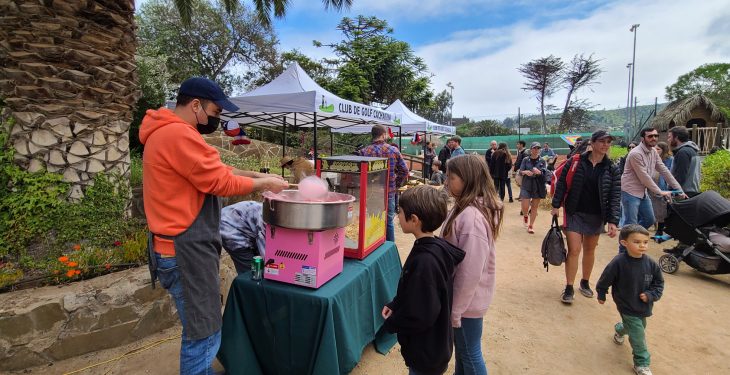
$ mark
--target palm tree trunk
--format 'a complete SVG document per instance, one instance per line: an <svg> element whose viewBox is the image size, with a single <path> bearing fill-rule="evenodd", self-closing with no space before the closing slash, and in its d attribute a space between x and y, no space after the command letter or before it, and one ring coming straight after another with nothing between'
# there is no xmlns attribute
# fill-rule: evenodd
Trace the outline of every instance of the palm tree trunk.
<svg viewBox="0 0 730 375"><path fill-rule="evenodd" d="M11 132L11 142L15 147L17 163L30 171L45 170L63 175L65 181L72 183L70 198L74 200L83 196L84 187L92 184L95 175L102 172L116 172L128 177L130 165L128 133L133 109L138 97L136 67L134 57L136 46L133 0L58 0L42 2L35 0L0 1L0 40L6 41L0 45L0 59L4 61L4 80L0 80L0 93L16 122Z"/></svg>

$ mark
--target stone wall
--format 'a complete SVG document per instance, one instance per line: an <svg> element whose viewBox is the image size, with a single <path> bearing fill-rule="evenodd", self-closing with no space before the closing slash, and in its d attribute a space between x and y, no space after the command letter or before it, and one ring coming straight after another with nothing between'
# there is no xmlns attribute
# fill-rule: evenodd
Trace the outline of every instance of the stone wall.
<svg viewBox="0 0 730 375"><path fill-rule="evenodd" d="M11 140L16 152L16 162L24 168L33 171L46 170L63 175L65 181L72 183L71 198L79 198L83 193L83 188L92 182L98 172L116 172L127 175L130 165L128 132L132 116L132 110L138 98L136 67L134 57L136 46L133 1L101 0L0 0L0 94L17 123L11 130Z"/></svg>
<svg viewBox="0 0 730 375"><path fill-rule="evenodd" d="M166 291L159 286L154 290L150 287L148 270L145 266L63 286L53 286L0 294L0 372L18 370L121 345L139 340L149 335L178 323L174 304ZM227 256L221 263L221 295L224 302L231 284L237 273Z"/></svg>

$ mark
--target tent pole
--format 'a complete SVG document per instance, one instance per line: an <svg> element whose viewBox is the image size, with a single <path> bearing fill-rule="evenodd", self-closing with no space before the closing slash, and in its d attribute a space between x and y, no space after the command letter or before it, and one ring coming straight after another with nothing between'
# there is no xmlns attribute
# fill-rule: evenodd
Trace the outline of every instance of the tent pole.
<svg viewBox="0 0 730 375"><path fill-rule="evenodd" d="M330 129L330 156L334 156L333 154L334 150L333 147L334 139L334 135L332 131L332 129Z"/></svg>
<svg viewBox="0 0 730 375"><path fill-rule="evenodd" d="M425 161L427 148L427 139L426 141L427 132L424 131L423 144L423 151L422 170L422 178L424 179L424 183L426 180L426 165Z"/></svg>
<svg viewBox="0 0 730 375"><path fill-rule="evenodd" d="M314 146L313 144L314 157L313 159L316 166L316 161L318 157L317 138L317 116L316 112L314 112L314 116L313 121L314 119L314 125L313 129L314 129L313 140Z"/></svg>
<svg viewBox="0 0 730 375"><path fill-rule="evenodd" d="M398 127L399 143L399 147L401 151L402 149L402 128L401 126L397 126Z"/></svg>
<svg viewBox="0 0 730 375"><path fill-rule="evenodd" d="M282 120L283 125L282 144L282 157L283 159L286 155L286 117L285 115ZM281 176L284 177L284 167L282 164L281 169ZM294 115L296 120L296 112Z"/></svg>

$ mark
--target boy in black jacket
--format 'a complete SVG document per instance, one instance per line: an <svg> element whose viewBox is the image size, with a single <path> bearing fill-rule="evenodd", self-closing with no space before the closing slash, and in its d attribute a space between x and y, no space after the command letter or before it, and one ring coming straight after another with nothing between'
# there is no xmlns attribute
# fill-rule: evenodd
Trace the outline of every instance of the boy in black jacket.
<svg viewBox="0 0 730 375"><path fill-rule="evenodd" d="M652 315L653 302L657 301L661 298L664 287L664 280L658 264L643 253L647 250L651 234L642 226L637 224L631 224L623 227L620 233L620 243L627 249L626 253L619 254L607 265L596 286L598 294L598 302L604 305L609 286L613 298L622 319L615 327L614 342L619 345L623 344L625 335L629 334L629 341L633 350L634 371L639 375L651 375L650 364L650 355L645 338L646 318Z"/></svg>
<svg viewBox="0 0 730 375"><path fill-rule="evenodd" d="M397 212L400 225L404 233L412 233L416 239L413 247L403 267L395 298L383 308L382 315L385 320L384 326L389 332L397 334L404 360L409 369L409 374L443 374L446 370L453 351L453 335L450 320L455 266L464 259L465 253L442 239L434 236L433 232L442 224L447 215L447 198L445 192L423 185L406 190L399 199Z"/></svg>

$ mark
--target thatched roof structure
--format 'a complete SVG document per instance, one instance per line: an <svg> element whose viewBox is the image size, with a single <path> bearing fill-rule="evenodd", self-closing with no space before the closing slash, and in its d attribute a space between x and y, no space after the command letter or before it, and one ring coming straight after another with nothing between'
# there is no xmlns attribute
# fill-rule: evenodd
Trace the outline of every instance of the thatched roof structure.
<svg viewBox="0 0 730 375"><path fill-rule="evenodd" d="M714 127L716 123L726 123L726 118L714 103L704 95L699 94L683 99L677 100L669 104L660 112L656 116L652 122L652 126L661 131L666 131L670 128L676 126L686 126L688 121L696 118L703 119L708 126Z"/></svg>

